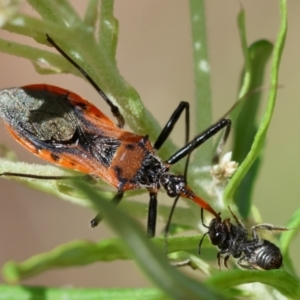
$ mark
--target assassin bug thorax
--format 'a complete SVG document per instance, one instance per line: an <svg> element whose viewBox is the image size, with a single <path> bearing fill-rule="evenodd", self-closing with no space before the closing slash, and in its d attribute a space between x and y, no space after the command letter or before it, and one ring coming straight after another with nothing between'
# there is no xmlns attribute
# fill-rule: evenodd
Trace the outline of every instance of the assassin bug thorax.
<svg viewBox="0 0 300 300"><path fill-rule="evenodd" d="M228 207L232 215L235 220L236 224L232 224L229 218L222 220L220 215L210 221L209 227L203 223L203 209L201 209L201 215L202 225L208 229L208 232L203 235L199 243L198 251L200 255L201 246L205 235L208 235L212 244L218 247L219 251L217 255L219 269L221 266L221 260L224 259L224 265L228 269L227 262L231 254L237 261L238 266L245 269L260 270L266 270L277 269L281 267L283 258L280 249L274 244L267 240L259 238L257 231L259 229L275 232L279 232L289 230L286 228L264 223L255 225L251 227L252 236L249 240L247 230L241 222L234 214L229 207Z"/></svg>
<svg viewBox="0 0 300 300"><path fill-rule="evenodd" d="M170 197L181 197L190 199L218 218L218 215L208 203L196 195L186 183L185 176L170 174L169 168L183 158L189 156L191 152L222 129L226 128L223 139L227 139L230 129L231 121L227 119L222 119L194 138L163 163L155 154L162 146L170 134L174 126L185 109L186 120L186 136L188 141L189 129L189 103L181 102L152 146L147 135L141 136L123 130L124 120L117 106L115 106L89 75L47 35L48 42L53 46L72 64L77 68L103 98L110 107L113 114L118 120L117 126L98 109L86 100L71 92L58 87L42 84L29 85L19 88L11 88L0 91L0 115L3 119L8 130L17 141L30 151L42 158L58 165L80 171L102 179L111 185L117 188L117 195L111 200L118 204L126 191L141 188L148 189L150 196L147 230L149 236L154 237L157 214L157 192L162 186ZM61 179L54 176L41 176L13 173L2 173L0 176L12 176L29 177L45 179ZM90 222L93 227L99 223L101 218L99 214Z"/></svg>

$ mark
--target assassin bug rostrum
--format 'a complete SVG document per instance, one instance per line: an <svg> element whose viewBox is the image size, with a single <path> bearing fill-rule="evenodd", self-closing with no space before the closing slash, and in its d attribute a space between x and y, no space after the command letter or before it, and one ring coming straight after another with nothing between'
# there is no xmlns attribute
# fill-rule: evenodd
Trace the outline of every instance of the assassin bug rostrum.
<svg viewBox="0 0 300 300"><path fill-rule="evenodd" d="M118 120L117 126L97 108L76 94L58 87L42 84L38 84L15 88L4 89L0 93L0 114L12 136L27 149L42 158L58 165L80 171L102 179L111 185L117 188L117 195L111 200L116 203L120 202L125 191L146 187L150 195L147 230L149 237L155 236L155 229L157 213L157 192L162 186L170 197L191 199L201 207L217 217L218 215L210 205L195 194L186 183L185 176L170 174L169 170L171 166L183 158L189 156L191 152L222 129L226 128L224 136L228 137L231 121L227 119L222 119L189 142L163 163L155 154L167 139L180 116L185 109L187 126L186 133L187 138L189 131L189 103L181 102L152 146L147 135L141 136L123 130L124 120L119 110L86 72L55 43L51 38L47 36L48 42L53 46L72 64L77 68L103 98L110 107L113 114ZM13 173L2 173L1 176L15 176L48 179L61 179L55 176L41 176ZM101 218L99 214L90 222L93 227L97 225Z"/></svg>
<svg viewBox="0 0 300 300"><path fill-rule="evenodd" d="M201 217L202 225L208 229L208 230L202 237L199 243L198 252L200 253L202 243L205 236L208 235L212 244L218 247L219 251L217 255L218 265L221 269L221 261L223 260L225 267L228 268L227 262L230 256L233 256L237 261L238 266L244 269L257 270L266 270L277 269L281 267L283 258L280 249L274 244L264 239L260 238L257 232L258 229L274 232L280 232L290 230L286 228L265 223L254 225L251 229L251 239L248 238L248 231L242 223L228 207L231 214L237 224L232 224L229 218L223 219L219 216L213 218L208 226L204 224L203 217L203 209L201 209Z"/></svg>

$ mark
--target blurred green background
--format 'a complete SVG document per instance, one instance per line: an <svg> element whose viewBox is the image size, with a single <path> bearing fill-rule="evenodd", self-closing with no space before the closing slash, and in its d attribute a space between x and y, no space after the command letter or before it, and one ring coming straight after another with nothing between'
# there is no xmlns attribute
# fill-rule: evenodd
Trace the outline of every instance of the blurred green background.
<svg viewBox="0 0 300 300"><path fill-rule="evenodd" d="M121 73L138 91L145 105L163 126L170 115L181 100L193 102L194 95L193 69L188 1L156 0L115 0L115 14L120 24L119 41L117 51L118 65ZM298 207L300 191L297 174L300 169L300 137L298 133L300 104L300 34L300 2L289 1L289 29L281 66L279 82L281 86L278 91L277 104L267 139L262 167L254 192L254 204L259 208L264 222L285 225L293 213ZM1 197L0 202L0 265L10 259L20 261L36 253L49 250L61 243L76 239L86 239L97 240L113 235L103 224L91 231L88 221L94 216L93 212L26 188L14 182L0 180ZM236 20L241 5L245 8L248 39L249 44L263 38L275 42L279 24L278 2L273 0L243 1L206 1L207 13L207 30L211 63L214 121L222 116L236 100L240 74L243 62ZM48 272L23 282L38 285L74 286L129 287L145 286L149 284L131 262L98 263L92 266ZM36 73L29 61L0 53L0 88L36 83L45 83L58 85L77 93L95 104L110 116L109 110L89 84L73 76L42 76ZM0 135L0 142L16 150L22 161L42 163L42 161L20 147L3 128ZM300 262L297 252L300 240L296 238L292 244L291 253L296 268L300 273ZM183 121L175 129L172 137L179 146L183 143ZM16 35L12 36L0 30L0 37L35 45L33 41ZM84 1L72 0L79 12L83 12ZM160 193L159 203L171 203L166 195ZM22 10L32 13L31 8L24 3ZM146 224L146 211L142 224ZM143 196L145 202L149 197Z"/></svg>

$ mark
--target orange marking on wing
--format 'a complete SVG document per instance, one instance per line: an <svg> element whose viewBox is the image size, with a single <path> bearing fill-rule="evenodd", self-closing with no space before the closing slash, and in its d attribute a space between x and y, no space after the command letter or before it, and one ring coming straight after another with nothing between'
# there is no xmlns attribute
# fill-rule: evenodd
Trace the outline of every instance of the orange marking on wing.
<svg viewBox="0 0 300 300"><path fill-rule="evenodd" d="M38 149L29 141L23 139L19 137L19 135L7 124L5 124L9 133L11 134L14 139L31 152L38 156L39 156L38 151ZM53 162L53 159L50 161Z"/></svg>
<svg viewBox="0 0 300 300"><path fill-rule="evenodd" d="M56 155L59 156L59 161L55 161L51 155L52 153L57 154L46 149L37 149L29 140L21 138L18 135L10 126L6 124L8 130L15 140L17 141L28 150L33 153L37 156L47 161L63 167L82 172L91 175L95 175L111 185L118 188L119 181L116 177L114 172L108 170L100 163L95 159L85 159L79 156L76 156L69 153L60 153Z"/></svg>

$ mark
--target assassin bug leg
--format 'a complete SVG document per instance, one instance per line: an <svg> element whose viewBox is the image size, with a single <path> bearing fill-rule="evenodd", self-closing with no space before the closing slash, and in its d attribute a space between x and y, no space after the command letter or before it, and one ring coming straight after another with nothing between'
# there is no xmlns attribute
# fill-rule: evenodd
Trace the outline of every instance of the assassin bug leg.
<svg viewBox="0 0 300 300"><path fill-rule="evenodd" d="M215 164L219 163L220 159L220 156L223 150L227 140L230 133L231 127L231 123L230 121L226 127L225 126L225 131L223 135L220 140L218 145L214 156L212 160L212 163Z"/></svg>
<svg viewBox="0 0 300 300"><path fill-rule="evenodd" d="M187 144L189 140L190 130L190 107L188 102L181 101L179 105L172 115L160 134L156 140L154 144L154 148L158 151L169 136L178 120L185 109L185 139L184 143ZM155 235L156 218L157 212L152 210L156 209L157 205L149 205L148 216L148 234L151 233L150 237ZM173 213L175 209L177 202L179 198L179 194L175 199L173 203L165 229L165 237L167 236L169 229ZM186 180L187 170L189 158L190 156L188 155L185 166L184 176L185 182ZM150 202L151 204L151 199Z"/></svg>
<svg viewBox="0 0 300 300"><path fill-rule="evenodd" d="M147 229L147 233L150 238L154 237L155 235L156 228L157 210L157 193L150 193L150 199L148 207L148 214Z"/></svg>
<svg viewBox="0 0 300 300"><path fill-rule="evenodd" d="M176 163L195 149L197 148L207 140L212 137L222 129L225 127L231 126L231 120L229 119L221 119L221 120L211 126L200 134L195 137L195 138L180 149L167 160L166 163L172 165Z"/></svg>
<svg viewBox="0 0 300 300"><path fill-rule="evenodd" d="M222 119L216 123L199 135L196 136L192 141L188 143L182 148L178 151L167 161L168 163L172 162L175 163L186 155L189 155L185 166L184 177L186 180L188 165L189 157L192 151L198 147L202 144L208 139L213 136L219 131L225 127L225 131L220 141L214 158L218 158L222 150L230 132L231 125L231 121L228 119ZM169 229L172 217L175 210L176 205L180 196L177 196L174 201L170 212L165 230L165 236L167 236ZM198 198L200 202L204 200ZM210 210L210 206L205 209ZM197 199L195 202L197 203Z"/></svg>
<svg viewBox="0 0 300 300"><path fill-rule="evenodd" d="M98 213L95 218L90 221L90 224L92 228L96 227L101 221L103 217L100 213ZM117 193L111 201L113 204L118 205L122 199L124 194L122 191L121 193Z"/></svg>
<svg viewBox="0 0 300 300"><path fill-rule="evenodd" d="M189 140L190 124L190 110L189 103L184 101L181 101L179 105L176 110L175 110L167 123L156 140L154 144L154 149L159 150L160 148L169 136L178 120L185 109L185 144L187 144Z"/></svg>

